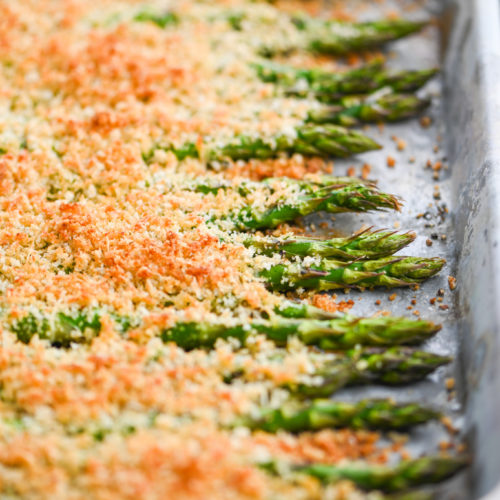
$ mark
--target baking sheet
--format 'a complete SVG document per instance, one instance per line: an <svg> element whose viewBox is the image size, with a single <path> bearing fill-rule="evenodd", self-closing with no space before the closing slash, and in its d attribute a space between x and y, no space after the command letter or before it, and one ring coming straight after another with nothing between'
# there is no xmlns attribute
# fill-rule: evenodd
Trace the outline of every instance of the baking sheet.
<svg viewBox="0 0 500 500"><path fill-rule="evenodd" d="M432 109L427 113L432 119L432 125L425 129L416 120L390 126L369 128L368 133L384 145L384 150L362 155L356 159L336 162L335 173L343 176L353 165L358 175L364 162L371 166L370 178L378 179L382 190L400 195L405 201L401 214L340 215L333 222L335 228L349 232L364 225L417 231L417 241L400 254L445 257L448 263L439 276L423 284L419 290L389 291L351 292L347 295L339 294L339 300L355 300L354 314L373 314L374 310L385 309L396 315L410 315L419 310L420 316L443 324L443 330L424 347L435 352L454 356L454 363L440 370L426 381L408 388L388 389L376 388L342 391L335 396L342 399L392 396L401 401L416 400L433 405L449 414L459 431L452 441L466 441L473 458L472 468L439 487L436 498L462 500L479 498L494 489L500 478L500 345L498 328L500 316L499 248L500 174L500 87L499 17L497 0L429 0L420 8L404 16L416 18L436 16L440 25L431 27L422 33L391 45L389 65L398 68L423 68L441 65L443 74L422 91L434 95ZM430 424L413 431L409 449L416 454L438 450L441 442L450 441L450 437L439 424ZM378 2L361 14L368 19L380 17L393 8L409 2L383 3L383 12ZM430 299L437 296L439 290L444 291L443 302L431 306ZM456 379L456 391L447 391L445 381L450 378ZM457 277L457 289L451 292L447 276ZM443 163L436 180L433 169L425 165ZM402 152L397 147L398 138L407 142ZM394 168L387 167L388 155L396 160ZM356 9L360 2L353 0L348 4Z"/></svg>

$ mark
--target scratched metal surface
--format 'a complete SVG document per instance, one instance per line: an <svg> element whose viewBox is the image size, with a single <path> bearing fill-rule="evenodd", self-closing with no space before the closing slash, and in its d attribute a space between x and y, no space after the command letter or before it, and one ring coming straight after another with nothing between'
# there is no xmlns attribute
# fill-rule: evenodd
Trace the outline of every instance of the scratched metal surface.
<svg viewBox="0 0 500 500"><path fill-rule="evenodd" d="M433 104L427 115L432 118L432 126L424 128L415 120L386 127L382 130L375 126L366 131L384 145L384 150L362 155L355 159L335 162L335 173L343 176L352 165L359 174L364 163L371 165L371 178L377 179L382 190L397 194L405 200L401 213L372 214L364 216L345 214L336 217L331 226L347 234L365 225L416 231L419 238L402 254L445 257L447 264L441 275L424 283L418 291L408 290L397 291L395 299L390 301L391 291L337 293L339 300L351 299L355 300L354 314L373 314L376 310L385 309L396 315L410 315L419 310L420 316L443 324L443 330L424 348L440 353L454 356L456 362L440 370L425 382L407 388L393 389L374 388L342 391L334 397L342 399L391 396L401 401L416 400L435 406L450 415L460 432L451 439L455 444L465 440L474 459L471 468L434 490L438 499L469 500L479 498L493 490L500 477L500 352L498 329L500 305L497 282L492 278L499 275L496 217L500 208L500 199L497 195L500 139L493 113L500 108L498 88L493 88L494 82L500 82L500 59L492 46L498 33L498 0L429 0L406 16L417 18L436 17L439 23L420 34L390 45L389 65L398 68L423 68L440 65L443 73L421 92L433 95ZM416 455L438 450L440 441L449 441L451 437L440 424L429 424L412 432L409 448ZM374 3L361 14L368 19L380 17L406 2L396 2ZM429 303L440 289L444 290L443 309ZM436 180L433 170L425 167L429 160L433 164L440 160L444 166ZM450 377L456 378L456 392L446 391L445 380ZM458 277L458 286L454 292L448 288L448 275ZM406 149L399 151L394 136L406 142ZM397 160L393 169L387 166L388 155ZM347 5L357 8L363 1L351 0Z"/></svg>

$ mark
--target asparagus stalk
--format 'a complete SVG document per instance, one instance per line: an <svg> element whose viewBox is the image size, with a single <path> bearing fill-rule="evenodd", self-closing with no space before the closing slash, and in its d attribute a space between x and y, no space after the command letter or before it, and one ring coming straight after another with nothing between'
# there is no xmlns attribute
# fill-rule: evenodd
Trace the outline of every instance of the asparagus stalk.
<svg viewBox="0 0 500 500"><path fill-rule="evenodd" d="M307 345L315 345L324 349L349 349L358 345L381 346L413 344L425 341L439 331L440 326L428 321L391 317L369 318L358 318L344 315L330 320L302 319L292 319L276 316L268 320L256 320L251 323L228 325L223 323L195 322L179 322L171 328L163 330L160 335L165 342L173 342L185 349L210 348L220 339L236 338L243 343L250 335L263 334L279 345L285 345L290 337L296 336ZM30 314L11 323L10 330L23 342L28 343L35 334L57 346L67 347L74 342L84 343L89 341L100 332L101 326L99 311L81 312L72 314L60 313L49 319L41 314ZM125 333L132 327L141 324L139 319L114 316L121 332ZM304 308L298 308L289 315L309 312ZM291 307L285 302L284 309Z"/></svg>
<svg viewBox="0 0 500 500"><path fill-rule="evenodd" d="M396 493L384 495L380 497L380 500L433 500L437 498L434 493L430 491L412 490L414 491L409 491L400 493Z"/></svg>
<svg viewBox="0 0 500 500"><path fill-rule="evenodd" d="M315 68L308 69L302 68L298 68L270 61L264 61L257 63L252 63L252 68L256 71L257 75L263 82L274 83L287 87L292 87L299 83L306 82L309 87L315 84L320 84L328 85L329 90L339 95L343 95L367 93L374 90L375 79L380 79L382 75L386 73L383 68L383 62L379 60L351 70L340 72L333 72Z"/></svg>
<svg viewBox="0 0 500 500"><path fill-rule="evenodd" d="M279 264L260 271L260 276L264 278L272 289L279 291L294 290L298 288L321 290L342 289L352 287L362 288L381 287L400 287L418 284L438 273L445 264L445 260L440 258L400 257L389 257L380 259L364 261L347 262L336 260L322 260L320 264L307 267L300 264Z"/></svg>
<svg viewBox="0 0 500 500"><path fill-rule="evenodd" d="M324 483L335 483L342 480L350 480L359 487L368 490L378 490L386 492L402 492L408 489L428 484L434 484L446 480L468 465L468 459L464 456L441 456L425 456L417 459L405 460L394 466L368 464L361 462L357 462L334 465L315 463L317 464L292 466L293 471L315 477ZM280 473L280 464L274 462L262 464L265 469L274 473Z"/></svg>
<svg viewBox="0 0 500 500"><path fill-rule="evenodd" d="M440 326L426 320L413 320L405 318L386 317L372 318L358 318L345 315L339 318L328 320L296 320L277 317L267 321L263 320L254 321L250 324L238 324L231 326L219 323L206 323L182 322L162 332L161 337L164 342L173 342L187 350L198 348L211 348L218 339L235 338L244 343L248 337L259 333L265 335L278 345L286 345L289 338L296 335L305 345L314 345L324 349L332 349L336 350L353 348L358 345L375 346L410 345L425 341L439 331Z"/></svg>
<svg viewBox="0 0 500 500"><path fill-rule="evenodd" d="M299 97L311 95L322 101L335 102L347 95L367 94L379 89L386 87L397 93L408 93L419 89L438 73L437 69L395 71L383 69L383 64L378 61L355 69L338 73L331 72L319 69L302 69L270 62L257 63L253 64L259 78L265 82L276 83L286 88L285 93Z"/></svg>
<svg viewBox="0 0 500 500"><path fill-rule="evenodd" d="M398 404L386 399L369 399L354 403L343 402L326 399L319 399L304 403L293 400L287 402L278 409L266 408L261 409L257 415L245 415L234 422L234 426L244 426L254 430L261 430L272 433L282 430L293 433L308 431L316 431L328 428L348 427L356 429L400 430L426 423L441 416L438 412L415 403Z"/></svg>
<svg viewBox="0 0 500 500"><path fill-rule="evenodd" d="M431 491L413 490L411 491L404 491L399 493L387 494L382 495L378 497L378 500L432 500L436 499L435 494ZM377 498L373 499L377 500Z"/></svg>
<svg viewBox="0 0 500 500"><path fill-rule="evenodd" d="M451 362L451 358L409 348L401 347L393 347L388 349L368 348L352 350L344 354L338 354L332 359L320 360L318 368L311 374L296 381L283 384L287 389L297 397L304 398L327 398L343 387L368 383L379 383L387 385L399 385L412 383L421 380L440 366ZM227 383L239 377L245 377L245 370L239 370L224 377Z"/></svg>
<svg viewBox="0 0 500 500"><path fill-rule="evenodd" d="M311 123L322 124L335 124L347 127L357 126L365 123L392 122L404 120L413 117L430 105L430 99L422 98L409 94L387 94L379 97L375 96L371 96L367 98L352 97L342 99L338 105L327 106L308 112L307 121Z"/></svg>
<svg viewBox="0 0 500 500"><path fill-rule="evenodd" d="M399 201L395 196L381 192L377 189L373 183L353 178L326 176L319 177L314 181L304 181L282 178L276 178L258 183L248 183L235 187L206 183L197 183L193 189L204 194L216 193L221 189L237 189L241 197L246 197L257 189L270 196L281 190L282 194L280 198L272 204L266 205L262 203L250 203L223 216L221 220L230 221L239 231L274 228L285 222L290 222L299 217L322 211L331 213L350 212L362 212L387 209L399 210L400 206ZM210 219L215 222L217 218Z"/></svg>
<svg viewBox="0 0 500 500"><path fill-rule="evenodd" d="M300 194L292 200L284 200L264 210L259 206L248 205L229 216L239 230L252 230L273 228L285 222L293 221L299 217L322 211L330 213L353 212L363 212L387 209L399 210L400 206L397 197L378 191L373 185L357 181L359 182L332 184L314 189L311 185L304 184L300 185L304 194Z"/></svg>
<svg viewBox="0 0 500 500"><path fill-rule="evenodd" d="M319 379L321 382L298 382L287 384L287 388L299 397L316 398L329 397L342 387L370 383L379 383L387 385L401 385L420 381L439 367L451 362L451 358L442 356L427 352L403 347L393 347L388 349L367 348L350 352L343 356L338 356L332 360L327 362L314 373L313 380Z"/></svg>
<svg viewBox="0 0 500 500"><path fill-rule="evenodd" d="M297 302L285 299L273 309L276 314L285 318L296 319L320 319L320 320L337 318L342 315L336 313L328 312L320 308L315 307L303 302Z"/></svg>
<svg viewBox="0 0 500 500"><path fill-rule="evenodd" d="M179 17L175 12L167 10L162 13L155 12L147 10L139 11L134 18L135 21L142 22L151 22L163 29L168 26L177 25L180 21Z"/></svg>
<svg viewBox="0 0 500 500"><path fill-rule="evenodd" d="M428 23L403 19L381 20L372 22L356 23L351 23L335 21L323 21L301 17L294 20L296 26L306 34L307 44L307 49L324 54L344 55L350 52L369 50L379 47L389 42L402 38L419 31Z"/></svg>
<svg viewBox="0 0 500 500"><path fill-rule="evenodd" d="M228 159L233 160L268 159L277 157L283 154L289 155L301 154L307 157L338 157L342 158L372 150L381 149L380 145L366 135L339 126L329 125L322 126L309 124L305 124L298 127L291 133L283 133L270 137L263 137L244 135L238 136L234 140L222 145L208 142L202 146L201 151L192 143L187 143L179 147L169 146L157 148L173 152L180 161L188 157L199 158L205 160L210 164L218 164ZM154 150L143 155L144 161L149 162L154 153Z"/></svg>
<svg viewBox="0 0 500 500"><path fill-rule="evenodd" d="M372 231L368 229L346 238L335 238L324 240L315 238L296 236L283 238L261 237L249 237L244 241L245 246L253 248L259 253L267 255L272 255L279 252L287 256L333 258L341 260L368 260L382 258L393 254L414 241L417 235L413 232L400 233L393 231Z"/></svg>

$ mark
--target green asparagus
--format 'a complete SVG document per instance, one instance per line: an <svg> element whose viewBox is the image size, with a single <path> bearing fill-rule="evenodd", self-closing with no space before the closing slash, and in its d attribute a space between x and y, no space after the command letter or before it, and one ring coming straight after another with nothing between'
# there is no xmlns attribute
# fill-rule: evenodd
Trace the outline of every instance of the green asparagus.
<svg viewBox="0 0 500 500"><path fill-rule="evenodd" d="M326 483L330 483L345 479L350 480L360 487L366 489L375 489L390 492L403 491L420 485L437 483L450 477L469 464L466 456L430 456L411 460L402 461L397 466L368 465L361 462L357 463L342 465L316 464L295 467L295 471L315 477Z"/></svg>
<svg viewBox="0 0 500 500"><path fill-rule="evenodd" d="M285 178L273 178L257 183L246 183L235 186L223 184L214 184L207 181L199 182L189 188L204 194L215 194L221 189L226 190L235 189L244 199L257 190L266 194L266 199L281 191L282 195L279 200L267 205L261 202L257 203L250 203L223 216L213 217L210 221L216 223L220 220L229 221L240 231L273 228L285 222L291 222L299 217L322 211L331 213L352 212L363 212L387 209L400 210L399 200L394 196L386 193L380 192L372 182L353 178L337 177L325 175L318 177L314 180L297 180Z"/></svg>
<svg viewBox="0 0 500 500"><path fill-rule="evenodd" d="M325 258L333 258L341 260L367 260L385 257L393 254L414 241L417 235L413 232L400 233L393 231L376 231L366 230L345 238L335 238L324 240L309 237L293 236L284 238L262 237L249 237L244 241L245 246L253 248L259 253L267 255L272 255L279 252L287 256L299 256L304 257L309 256Z"/></svg>
<svg viewBox="0 0 500 500"><path fill-rule="evenodd" d="M175 12L171 11L166 11L162 13L153 12L153 11L144 10L136 14L133 20L140 22L151 22L163 29L165 27L178 24L180 20L178 16Z"/></svg>
<svg viewBox="0 0 500 500"><path fill-rule="evenodd" d="M397 93L408 93L419 89L438 73L438 69L415 70L395 71L384 69L383 64L378 61L352 70L341 72L332 72L319 69L301 69L269 62L257 63L253 64L259 78L265 82L276 83L284 87L286 94L293 95L297 97L306 96L312 96L324 102L336 102L344 96L349 95L367 94L379 89L386 87Z"/></svg>
<svg viewBox="0 0 500 500"><path fill-rule="evenodd" d="M261 409L257 415L246 415L239 418L234 422L234 426L243 426L255 430L261 430L272 433L282 430L293 433L308 431L315 431L328 428L348 427L356 429L403 430L439 418L439 412L415 403L398 404L386 399L369 399L354 403L343 402L326 399L319 399L304 403L296 400L289 400L278 409L266 408Z"/></svg>
<svg viewBox="0 0 500 500"><path fill-rule="evenodd" d="M344 55L350 52L370 50L390 42L420 31L428 22L413 21L402 19L383 20L371 22L351 23L336 21L325 21L301 17L294 20L296 26L306 34L307 44L307 49L324 54Z"/></svg>
<svg viewBox="0 0 500 500"><path fill-rule="evenodd" d="M334 483L344 480L349 480L358 486L366 490L377 490L387 492L403 492L412 488L428 484L434 484L446 480L468 465L469 461L468 457L461 455L456 456L437 455L405 460L394 466L384 465L374 465L363 462L356 462L340 464L325 464L317 463L309 465L294 465L288 466L278 462L268 462L260 464L262 468L273 474L286 474L290 471L315 477L325 484Z"/></svg>
<svg viewBox="0 0 500 500"><path fill-rule="evenodd" d="M317 366L314 372L295 381L287 383L283 386L297 397L304 398L326 398L330 396L342 387L370 383L379 383L387 385L399 385L412 383L421 380L440 366L451 362L451 358L409 348L403 347L393 347L388 349L369 348L357 349L341 354L336 354L334 358L321 359L317 360ZM236 379L247 376L243 368L225 376L225 381L229 383ZM272 359L281 359L280 353L276 353Z"/></svg>
<svg viewBox="0 0 500 500"><path fill-rule="evenodd" d="M385 350L371 348L357 349L327 362L316 371L312 382L296 382L287 384L287 388L299 397L316 398L328 397L341 388L348 385L358 385L368 383L379 383L387 385L399 385L412 383L421 380L441 366L451 362L451 358L405 347L393 347Z"/></svg>
<svg viewBox="0 0 500 500"><path fill-rule="evenodd" d="M312 110L308 113L307 121L311 123L322 124L337 124L346 127L351 127L360 125L364 123L391 122L400 121L413 117L418 114L430 105L430 99L422 98L409 94L386 94L379 97L375 96L370 96L365 98L353 97L347 97L341 100L337 105L327 106L318 109Z"/></svg>
<svg viewBox="0 0 500 500"><path fill-rule="evenodd" d="M332 349L336 350L353 348L358 345L373 346L408 345L425 341L439 331L440 326L428 321L394 317L360 318L345 315L341 317L329 320L299 320L280 318L265 320L254 321L249 324L238 324L231 326L220 323L205 323L183 322L163 331L160 337L166 342L173 342L185 349L206 348L212 347L218 339L235 338L244 343L248 337L257 333L264 334L278 345L285 345L290 337L297 336L305 345L314 345L324 349Z"/></svg>
<svg viewBox="0 0 500 500"><path fill-rule="evenodd" d="M387 209L400 210L399 200L394 196L379 191L372 185L360 182L348 184L340 183L318 188L314 191L312 186L307 184L301 185L303 193L290 200L283 200L263 210L261 206L249 205L227 216L239 230L252 230L274 228L283 223L293 221L299 217L323 211L330 213L353 212L363 212Z"/></svg>
<svg viewBox="0 0 500 500"><path fill-rule="evenodd" d="M260 274L273 290L281 291L294 290L298 288L320 290L340 289L354 287L361 288L384 287L400 287L418 284L438 273L445 264L445 260L440 258L400 257L389 257L375 260L347 262L338 260L322 260L318 265L305 266L297 263L287 264L277 264L268 269L261 270Z"/></svg>
<svg viewBox="0 0 500 500"><path fill-rule="evenodd" d="M276 314L285 318L296 319L334 319L340 317L339 313L328 312L320 308L312 306L307 303L283 299L279 305L275 306L274 311Z"/></svg>
<svg viewBox="0 0 500 500"><path fill-rule="evenodd" d="M349 349L357 345L382 346L414 344L425 341L439 331L440 326L428 321L394 317L360 318L343 315L333 319L292 319L276 316L270 319L255 320L249 324L237 323L231 326L225 323L189 322L180 322L171 328L163 330L160 335L165 342L173 342L185 349L210 348L220 339L234 338L244 342L250 335L263 334L279 345L285 345L290 337L296 336L307 345L315 345L324 349ZM40 314L31 313L21 319L13 321L9 328L23 342L28 343L34 335L49 340L53 345L66 347L74 343L84 343L100 333L101 325L99 311L82 311L74 314L59 313L50 319ZM123 335L132 327L140 324L140 320L121 316L113 316ZM285 311L290 306L285 303Z"/></svg>
<svg viewBox="0 0 500 500"><path fill-rule="evenodd" d="M308 157L346 157L367 151L380 149L382 147L372 139L358 132L334 125L319 125L305 124L298 127L290 134L284 133L269 137L242 135L223 145L207 142L199 150L194 143L187 143L178 148L172 145L159 145L143 155L144 160L149 163L156 149L160 149L173 152L180 161L188 157L204 159L208 164L217 165L226 160L243 160L258 159L263 160L277 157L283 154L289 155L298 154Z"/></svg>

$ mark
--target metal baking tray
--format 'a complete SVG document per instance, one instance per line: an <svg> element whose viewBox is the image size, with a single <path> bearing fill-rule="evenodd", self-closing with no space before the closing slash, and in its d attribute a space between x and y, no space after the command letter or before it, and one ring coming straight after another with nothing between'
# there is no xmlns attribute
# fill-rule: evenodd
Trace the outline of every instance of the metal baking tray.
<svg viewBox="0 0 500 500"><path fill-rule="evenodd" d="M351 292L347 295L338 294L338 300L354 300L353 314L371 314L381 307L397 315L411 315L417 310L421 316L443 323L443 331L425 347L435 352L453 355L455 360L451 366L441 369L428 380L409 388L389 389L376 388L342 391L335 398L387 397L392 396L399 400L418 400L442 409L451 417L459 433L450 439L455 443L465 442L472 457L471 468L439 487L436 498L445 500L500 499L500 248L500 17L498 0L427 0L421 8L404 14L411 18L434 17L438 23L420 35L399 41L390 47L389 65L398 68L441 67L441 77L423 90L434 95L432 109L427 113L432 119L432 126L425 128L416 120L400 124L369 128L368 133L385 145L383 150L362 155L358 159L335 162L335 173L343 176L351 166L359 173L364 162L371 165L370 178L378 179L381 189L401 196L405 203L401 214L352 215L344 213L333 220L334 229L348 233L362 225L417 231L418 239L404 254L446 257L447 265L440 276L424 283L418 291L408 290L398 291L394 297L390 291ZM440 424L430 424L413 432L407 449L416 454L438 450L441 441L449 441L450 437ZM370 3L362 15L369 19L384 16L379 2ZM403 0L382 3L385 9L409 4ZM429 160L432 165L441 162L438 181L432 168L425 168ZM447 276L457 277L457 289L450 291ZM429 303L440 289L444 291L443 302ZM454 391L446 390L445 381L453 377L456 382ZM397 160L394 169L387 166L388 155ZM405 150L398 150L397 139L406 141ZM345 5L357 7L360 2L352 0Z"/></svg>

